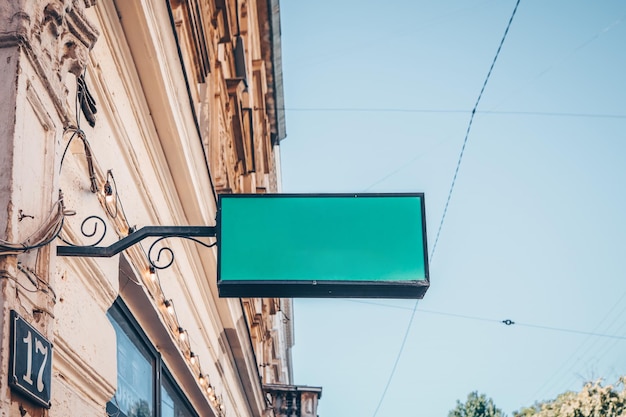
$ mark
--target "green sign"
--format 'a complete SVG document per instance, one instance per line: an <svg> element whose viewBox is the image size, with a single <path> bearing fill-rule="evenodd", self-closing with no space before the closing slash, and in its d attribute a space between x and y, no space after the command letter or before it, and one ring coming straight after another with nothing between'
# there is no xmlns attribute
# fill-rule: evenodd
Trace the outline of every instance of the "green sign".
<svg viewBox="0 0 626 417"><path fill-rule="evenodd" d="M219 196L218 232L218 288L221 297L339 297L422 298L429 285L423 193L406 194L240 194Z"/></svg>

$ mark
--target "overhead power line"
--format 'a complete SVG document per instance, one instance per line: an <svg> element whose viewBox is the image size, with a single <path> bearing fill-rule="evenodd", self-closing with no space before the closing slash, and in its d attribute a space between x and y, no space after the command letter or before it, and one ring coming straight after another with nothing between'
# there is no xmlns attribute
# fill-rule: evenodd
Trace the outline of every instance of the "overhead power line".
<svg viewBox="0 0 626 417"><path fill-rule="evenodd" d="M416 312L418 303L416 301L412 310L412 314L411 315L407 326L407 330L404 335L401 345L400 350L395 360L389 377L381 395L381 397L373 415L375 417L377 414L381 406L389 388L392 380L397 368L403 350L407 340L409 334L409 330L412 326L413 321L415 317Z"/></svg>
<svg viewBox="0 0 626 417"><path fill-rule="evenodd" d="M500 52L506 38L520 2L520 0L517 1L508 23L486 77L484 81L477 99L472 110L459 156L457 162L455 170L444 208L442 216L434 242L430 257L431 262L435 252L440 235L447 213L452 194L454 189L466 147L473 122L477 109L487 85Z"/></svg>
<svg viewBox="0 0 626 417"><path fill-rule="evenodd" d="M435 113L448 114L471 114L473 110L451 109L426 109L404 108L368 108L346 107L334 107L330 108L314 107L302 107L300 108L295 107L291 108L284 108L285 111L304 112L334 112L357 113L418 113L431 114ZM583 118L601 118L626 119L626 114L594 113L558 112L524 111L506 111L484 110L477 110L473 113L484 115L504 115L527 116L550 117Z"/></svg>
<svg viewBox="0 0 626 417"><path fill-rule="evenodd" d="M529 323L519 322L508 319L497 319L475 316L464 314L439 311L416 308L416 312L438 315L476 321L490 322L494 323L503 324L507 326L515 326L532 328L544 330L561 332L589 336L593 336L603 338L621 340L626 340L626 335L610 334L593 331L587 331L576 329L567 328ZM388 308L392 308L413 311L412 307L399 306L387 304L357 300L347 300L353 302L367 304Z"/></svg>
<svg viewBox="0 0 626 417"><path fill-rule="evenodd" d="M557 370L536 390L531 399L537 398L541 398L553 388L563 384L564 381L568 379L570 374L581 357L586 357L592 352L598 353L603 356L601 347L596 346L599 341L598 337L593 339L591 338L601 331L599 331L601 327L605 327L603 333L605 333L620 321L626 309L623 302L626 297L626 290L606 313L591 332L587 332L587 337L570 355L567 359L563 361ZM609 336L603 336L613 340L613 344L620 341ZM621 305L622 309L618 312L616 311ZM610 320L608 325L603 325Z"/></svg>
<svg viewBox="0 0 626 417"><path fill-rule="evenodd" d="M492 62L477 99L472 110L461 149L448 195L433 247L430 256L430 262L432 262L438 241L445 219L451 196L453 192L455 184L464 153L475 114L491 75L514 18L521 0L517 0ZM416 301L397 356L382 394L372 417L376 417L385 398L387 392L395 373L399 361L404 349L417 309L418 302Z"/></svg>

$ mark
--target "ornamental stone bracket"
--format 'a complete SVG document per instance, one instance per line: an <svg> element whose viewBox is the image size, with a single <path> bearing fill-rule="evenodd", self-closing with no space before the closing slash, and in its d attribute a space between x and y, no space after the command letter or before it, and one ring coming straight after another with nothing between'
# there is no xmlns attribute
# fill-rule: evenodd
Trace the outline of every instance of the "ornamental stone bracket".
<svg viewBox="0 0 626 417"><path fill-rule="evenodd" d="M317 410L318 402L321 397L322 391L322 387L317 387L290 385L264 384L263 389L266 396L267 406L265 417L317 417Z"/></svg>
<svg viewBox="0 0 626 417"><path fill-rule="evenodd" d="M93 47L99 35L98 29L85 17L85 9L93 6L97 0L13 0L0 3L0 48L19 47L28 57L38 75L47 89L63 122L68 124L70 117L64 103L68 93L65 81L66 74L71 73L78 77L86 67L89 52Z"/></svg>

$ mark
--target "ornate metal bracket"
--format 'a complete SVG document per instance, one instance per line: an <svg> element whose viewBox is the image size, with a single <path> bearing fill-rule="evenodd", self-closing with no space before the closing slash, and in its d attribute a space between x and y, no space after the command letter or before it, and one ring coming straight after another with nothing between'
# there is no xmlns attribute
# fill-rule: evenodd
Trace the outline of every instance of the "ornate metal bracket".
<svg viewBox="0 0 626 417"><path fill-rule="evenodd" d="M146 238L151 237L159 237L150 247L149 254L150 254L155 244L161 240L170 237L178 237L192 240L209 248L215 244L206 244L194 238L203 237L216 237L217 226L145 226L123 238L117 242L107 247L99 246L57 246L57 256L80 257L111 257L115 255ZM150 262L155 268L162 269L169 267L173 261L173 254L170 248L165 247L160 249L156 260L158 261L162 251L167 251L170 255L170 261L164 266L157 266L150 257Z"/></svg>

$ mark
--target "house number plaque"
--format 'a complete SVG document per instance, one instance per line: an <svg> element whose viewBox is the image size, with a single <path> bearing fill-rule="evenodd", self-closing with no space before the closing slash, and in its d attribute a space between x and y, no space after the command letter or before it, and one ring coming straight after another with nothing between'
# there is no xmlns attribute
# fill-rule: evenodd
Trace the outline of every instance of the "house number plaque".
<svg viewBox="0 0 626 417"><path fill-rule="evenodd" d="M11 354L9 378L9 383L12 388L36 403L46 408L50 408L50 393L52 362L52 344L38 331L26 321L16 312L11 310Z"/></svg>

